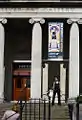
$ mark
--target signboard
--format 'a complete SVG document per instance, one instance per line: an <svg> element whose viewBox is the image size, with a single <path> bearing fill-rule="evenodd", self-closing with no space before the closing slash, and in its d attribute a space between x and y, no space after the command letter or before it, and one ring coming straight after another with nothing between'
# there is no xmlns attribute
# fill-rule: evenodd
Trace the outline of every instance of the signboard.
<svg viewBox="0 0 82 120"><path fill-rule="evenodd" d="M53 60L63 60L63 23L61 22L49 22L48 25L48 59Z"/></svg>

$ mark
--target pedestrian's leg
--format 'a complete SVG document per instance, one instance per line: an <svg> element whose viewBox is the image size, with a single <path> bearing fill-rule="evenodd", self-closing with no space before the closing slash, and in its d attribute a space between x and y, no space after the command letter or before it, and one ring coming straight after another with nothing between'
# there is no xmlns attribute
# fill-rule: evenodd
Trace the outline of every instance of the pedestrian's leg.
<svg viewBox="0 0 82 120"><path fill-rule="evenodd" d="M59 89L57 93L58 95L58 105L61 105L60 96L60 91Z"/></svg>
<svg viewBox="0 0 82 120"><path fill-rule="evenodd" d="M53 105L54 105L55 95L56 95L56 91L54 89L53 93L52 104Z"/></svg>

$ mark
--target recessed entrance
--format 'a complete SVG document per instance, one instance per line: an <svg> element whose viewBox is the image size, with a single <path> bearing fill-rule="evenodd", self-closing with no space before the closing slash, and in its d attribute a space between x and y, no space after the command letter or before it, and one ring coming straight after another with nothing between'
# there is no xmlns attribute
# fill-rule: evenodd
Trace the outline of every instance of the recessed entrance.
<svg viewBox="0 0 82 120"><path fill-rule="evenodd" d="M29 100L30 96L30 83L31 69L31 63L13 63L13 99L16 100L21 100L19 99L25 100Z"/></svg>
<svg viewBox="0 0 82 120"><path fill-rule="evenodd" d="M43 84L42 92L43 96L47 91L48 89L50 92L51 100L53 95L53 89L52 91L53 87L54 77L55 76L59 79L60 83L60 88L61 102L66 102L68 98L68 86L69 88L68 84L69 85L68 81L69 83L68 79L69 81L69 75L68 71L69 67L68 69L69 65L68 60L66 61L45 61L43 67L43 74L42 72L43 76L42 86ZM54 100L57 101L57 100L58 99ZM45 95L44 97L46 97Z"/></svg>

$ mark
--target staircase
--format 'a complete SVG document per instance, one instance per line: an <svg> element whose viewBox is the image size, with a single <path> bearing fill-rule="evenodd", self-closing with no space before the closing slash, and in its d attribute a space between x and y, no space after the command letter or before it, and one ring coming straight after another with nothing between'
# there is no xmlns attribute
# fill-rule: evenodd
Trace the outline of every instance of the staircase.
<svg viewBox="0 0 82 120"><path fill-rule="evenodd" d="M45 110L44 108L44 104L43 103L34 105L35 104L28 104L27 102L26 107L24 107L22 115L22 120L49 120L49 116L50 118L50 120L70 120L69 115L68 108L66 104L63 104L60 106L59 107L56 103L53 107L50 103L51 108L50 106L51 112L50 117L49 114L49 108L48 110L49 104L46 103ZM1 103L0 106L0 120L1 120L1 119L3 115L6 110L11 109L12 105L12 103Z"/></svg>
<svg viewBox="0 0 82 120"><path fill-rule="evenodd" d="M26 104L28 105L24 107L22 116L23 120L48 120L48 105L46 102L45 107L44 109L44 104L42 103L38 104L40 103L33 104L35 103L30 103L32 104ZM26 110L26 111L25 112L25 110Z"/></svg>
<svg viewBox="0 0 82 120"><path fill-rule="evenodd" d="M59 106L56 104L55 105L51 107L51 119L54 120L70 120L68 108L69 107L65 104L61 104L63 105Z"/></svg>
<svg viewBox="0 0 82 120"><path fill-rule="evenodd" d="M69 107L65 104L60 105L62 106L58 106L56 103L53 107L50 103L50 107L51 113L49 113L49 109L47 108L49 108L49 104L46 103L45 109L44 110L44 105L42 102L39 107L39 104L33 105L35 104L31 104L31 106L30 108L28 103L26 109L27 112L25 112L25 107L23 110L23 115L22 116L23 120L66 120L70 120L68 108ZM50 119L49 118L50 116Z"/></svg>

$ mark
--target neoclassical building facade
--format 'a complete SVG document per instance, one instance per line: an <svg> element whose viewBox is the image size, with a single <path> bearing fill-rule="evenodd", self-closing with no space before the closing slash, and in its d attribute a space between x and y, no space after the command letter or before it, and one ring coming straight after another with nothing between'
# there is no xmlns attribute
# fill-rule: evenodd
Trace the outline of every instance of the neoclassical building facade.
<svg viewBox="0 0 82 120"><path fill-rule="evenodd" d="M24 79L25 79L29 78L27 76L30 76L30 97L33 98L41 98L44 93L48 90L52 88L53 79L54 75L58 75L60 80L61 94L64 95L64 99L75 97L82 93L81 84L82 84L81 79L82 78L81 73L81 42L82 37L81 33L82 27L82 7L81 9L82 3L77 3L79 4L74 3L64 2L61 3L57 2L18 2L7 3L1 2L0 6L3 5L0 8L0 98L5 98L10 101L18 99L17 96L19 93L15 94L19 89L20 92L21 86L20 82L18 79L14 79L18 77L16 75L20 76L20 78L24 77ZM63 31L64 29L63 38L64 36L63 43L63 59L61 60L52 60L48 59L48 23L51 22L61 22L64 24ZM29 75L28 74L28 73L15 71L16 70L19 68L28 68L28 65L31 66ZM15 80L18 80L17 84ZM17 89L16 84L19 88ZM17 67L18 64L18 68Z"/></svg>

